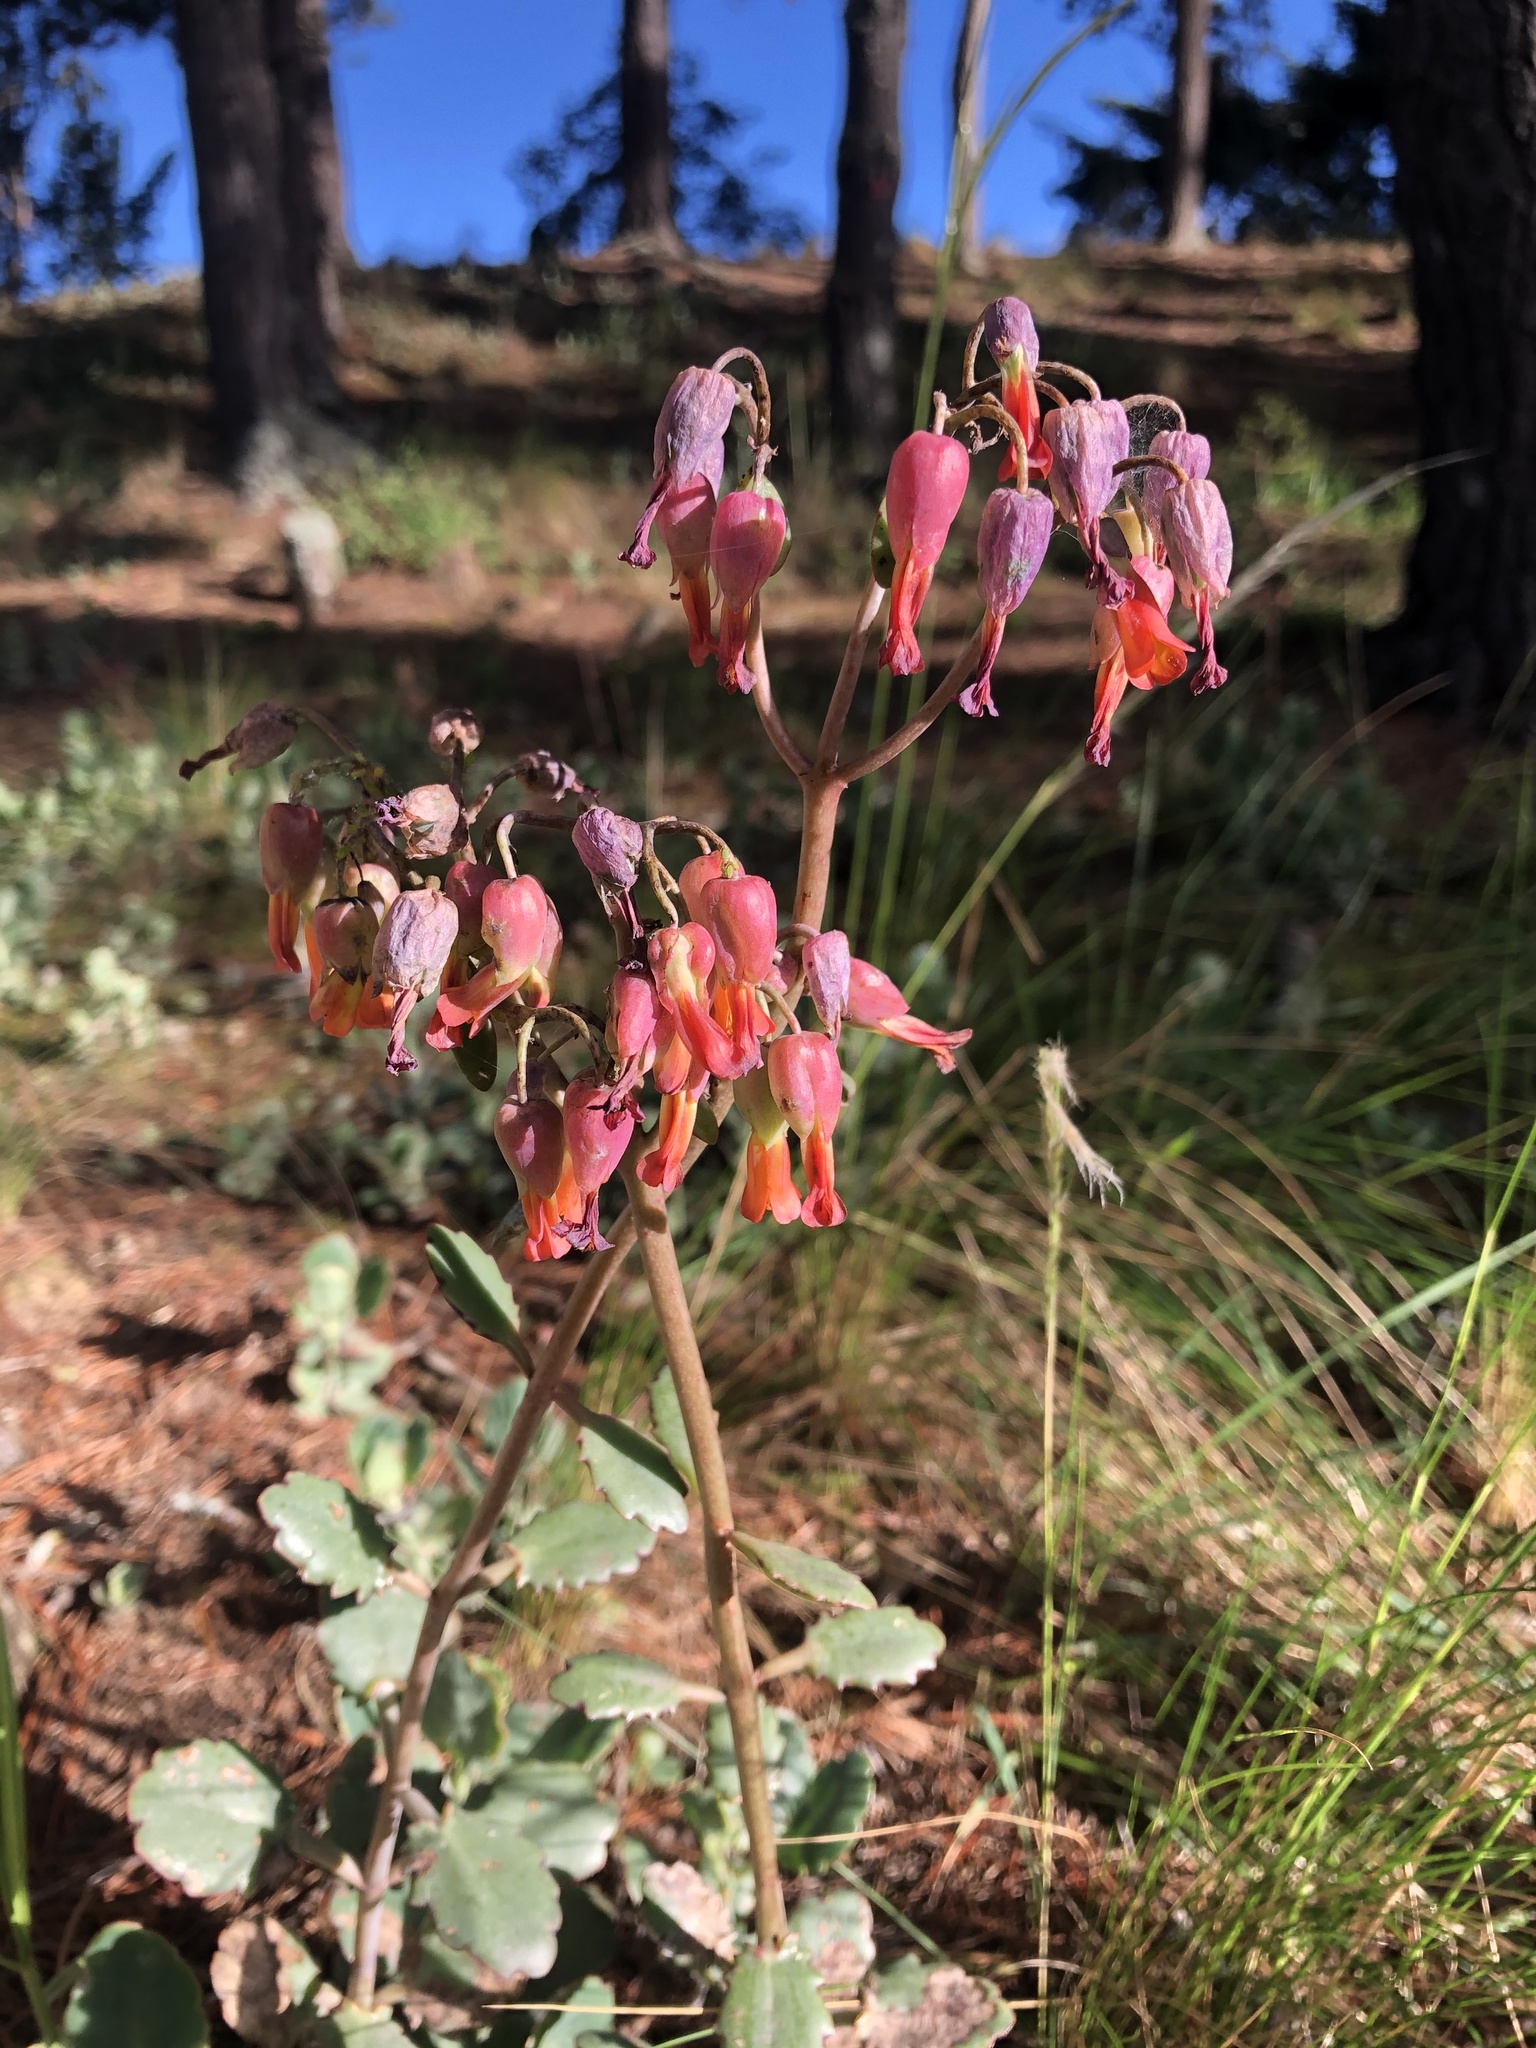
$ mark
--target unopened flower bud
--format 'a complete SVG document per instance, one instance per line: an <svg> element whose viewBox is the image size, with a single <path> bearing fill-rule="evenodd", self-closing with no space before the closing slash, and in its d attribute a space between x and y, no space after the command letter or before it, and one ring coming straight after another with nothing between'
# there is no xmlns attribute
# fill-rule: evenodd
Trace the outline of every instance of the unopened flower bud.
<svg viewBox="0 0 1536 2048"><path fill-rule="evenodd" d="M466 709L444 708L433 713L429 726L428 739L431 750L443 757L451 756L457 744L467 757L482 745L483 734L479 719Z"/></svg>
<svg viewBox="0 0 1536 2048"><path fill-rule="evenodd" d="M1123 602L1131 587L1109 563L1100 544L1099 521L1120 484L1114 470L1130 453L1130 422L1119 400L1077 400L1046 415L1041 430L1054 458L1048 484L1063 518L1075 527L1089 560L1088 587L1103 591L1111 603Z"/></svg>
<svg viewBox="0 0 1536 2048"><path fill-rule="evenodd" d="M843 931L834 929L809 938L802 947L801 959L807 988L817 1012L835 1044L839 1039L842 1022L848 1012L850 989L851 958L848 939Z"/></svg>
<svg viewBox="0 0 1536 2048"><path fill-rule="evenodd" d="M584 866L598 883L624 893L633 888L638 877L638 865L644 849L644 831L638 823L602 806L592 806L577 819L572 832L573 845Z"/></svg>
<svg viewBox="0 0 1536 2048"><path fill-rule="evenodd" d="M407 859L429 859L439 857L449 851L460 822L460 802L447 784L420 785L400 796L380 800L375 813L384 829L399 834Z"/></svg>

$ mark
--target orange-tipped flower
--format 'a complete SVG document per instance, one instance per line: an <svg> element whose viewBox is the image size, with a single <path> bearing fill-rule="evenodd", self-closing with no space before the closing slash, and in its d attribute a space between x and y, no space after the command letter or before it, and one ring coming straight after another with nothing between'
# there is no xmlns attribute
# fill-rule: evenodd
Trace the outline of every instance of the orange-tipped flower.
<svg viewBox="0 0 1536 2048"><path fill-rule="evenodd" d="M702 667L718 648L712 625L713 600L710 583L710 551L716 507L716 479L702 474L668 490L657 508L655 524L669 555L675 595L680 599L689 629L689 659L693 666Z"/></svg>
<svg viewBox="0 0 1536 2048"><path fill-rule="evenodd" d="M1010 295L992 302L983 314L983 338L1000 372L1000 401L1019 426L1024 437L1029 473L1043 479L1051 469L1053 456L1040 431L1041 413L1035 378L1040 352L1035 323L1026 303ZM999 481L1009 481L1017 475L1017 455L1011 440L999 470Z"/></svg>
<svg viewBox="0 0 1536 2048"><path fill-rule="evenodd" d="M553 908L541 884L532 875L489 881L480 895L480 936L493 958L461 985L443 988L427 1036L429 1044L441 1051L475 1036L492 1010L515 993L523 993L531 1008L549 1000L549 983L539 964L550 946L548 926ZM558 921L556 917L554 949L558 954Z"/></svg>
<svg viewBox="0 0 1536 2048"><path fill-rule="evenodd" d="M638 1172L641 1180L669 1195L680 1183L685 1156L695 1128L699 1094L686 1090L662 1095L654 1148L640 1161Z"/></svg>
<svg viewBox="0 0 1536 2048"><path fill-rule="evenodd" d="M711 1014L709 980L716 958L716 948L709 930L701 924L690 922L674 927L664 927L652 935L649 944L650 967L660 1002L676 1034L696 1061L719 1078L734 1078L739 1069L733 1043Z"/></svg>
<svg viewBox="0 0 1536 2048"><path fill-rule="evenodd" d="M939 433L919 431L908 436L895 450L888 473L885 497L888 533L897 564L891 586L890 624L879 658L896 676L920 673L925 667L916 637L916 626L950 528L964 498L969 478L969 458L957 440Z"/></svg>
<svg viewBox="0 0 1536 2048"><path fill-rule="evenodd" d="M269 896L268 937L274 964L295 973L302 971L296 950L303 910L318 880L325 848L324 829L318 810L308 804L276 802L268 806L260 822L258 840L262 878Z"/></svg>
<svg viewBox="0 0 1536 2048"><path fill-rule="evenodd" d="M972 1030L944 1031L913 1015L895 982L872 964L856 958L851 961L848 1019L850 1024L931 1052L941 1073L954 1071L954 1052L970 1040Z"/></svg>
<svg viewBox="0 0 1536 2048"><path fill-rule="evenodd" d="M1110 723L1128 685L1145 690L1161 687L1184 673L1191 647L1171 631L1166 616L1175 588L1173 572L1154 564L1149 557L1137 556L1130 561L1129 597L1113 609L1101 602L1096 610L1089 643L1097 665L1093 722L1084 755L1092 765L1107 766L1111 756Z"/></svg>
<svg viewBox="0 0 1536 2048"><path fill-rule="evenodd" d="M771 973L777 944L777 905L772 885L762 877L742 873L709 881L702 891L705 919L716 945L713 1014L730 1033L739 1074L759 1063L758 1042L772 1030L772 1019L755 992Z"/></svg>
<svg viewBox="0 0 1536 2048"><path fill-rule="evenodd" d="M530 1262L561 1258L571 1249L571 1238L561 1226L579 1227L586 1206L577 1188L560 1110L542 1097L520 1104L510 1094L496 1112L494 1128L497 1143L517 1182L527 1227L523 1256Z"/></svg>
<svg viewBox="0 0 1536 2048"><path fill-rule="evenodd" d="M334 897L321 902L311 915L305 936L312 939L321 971L311 992L310 1017L331 1037L345 1036L362 1020L360 1014L365 1004L379 1005L383 998L369 996L368 978L380 923L372 907L355 897Z"/></svg>
<svg viewBox="0 0 1536 2048"><path fill-rule="evenodd" d="M792 1179L787 1120L774 1098L766 1066L760 1066L741 1078L735 1086L734 1101L749 1126L746 1181L740 1212L749 1222L758 1222L770 1211L777 1222L788 1223L799 1219L803 1201Z"/></svg>
<svg viewBox="0 0 1536 2048"><path fill-rule="evenodd" d="M745 660L746 637L753 604L779 561L788 529L784 507L776 496L748 488L728 493L716 507L710 538L710 564L721 601L718 634L718 679L722 687L742 693L751 692L756 676Z"/></svg>
<svg viewBox="0 0 1536 2048"><path fill-rule="evenodd" d="M768 1049L767 1076L773 1098L790 1127L799 1138L808 1191L800 1208L800 1220L810 1227L831 1227L844 1222L847 1208L835 1190L832 1136L842 1107L842 1075L835 1046L821 1033L797 1032L775 1040Z"/></svg>

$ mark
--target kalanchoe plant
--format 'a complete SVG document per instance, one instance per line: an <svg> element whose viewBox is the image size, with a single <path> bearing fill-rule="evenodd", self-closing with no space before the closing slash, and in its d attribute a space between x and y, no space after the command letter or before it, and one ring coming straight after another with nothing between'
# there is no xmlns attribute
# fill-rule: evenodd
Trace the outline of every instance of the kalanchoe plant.
<svg viewBox="0 0 1536 2048"><path fill-rule="evenodd" d="M1125 688L1166 684L1195 651L1167 623L1176 589L1197 616L1200 689L1221 681L1210 620L1230 576L1230 534L1203 444L1170 400L1106 400L1083 371L1041 360L1029 309L1011 298L989 307L967 341L958 405L935 393L932 423L894 451L866 585L818 735L793 733L775 706L763 629L764 591L788 540L784 508L769 479L771 396L761 362L745 349L679 373L655 427L653 487L624 560L649 568L653 526L671 551L696 664L717 652L723 684L745 695L803 799L798 875L788 903L709 826L676 816L625 818L542 748L469 791L465 764L483 741L473 712L437 712L427 740L447 774L401 791L321 718L266 704L204 758L249 767L276 757L307 717L339 752L299 773L261 831L274 960L310 977L311 1016L328 1034L381 1031L392 1073L415 1066L408 1031L501 1099L493 1131L522 1199L524 1261L577 1260L566 1308L536 1354L524 1343L512 1290L494 1261L466 1238L438 1229L427 1253L448 1304L507 1354L513 1372L481 1418L488 1469L432 1455L423 1420L366 1412L353 1442L354 1486L295 1473L261 1497L278 1555L333 1602L320 1631L356 1743L319 1816L303 1816L278 1781L230 1745L201 1743L159 1756L132 1794L140 1855L197 1894L247 1886L276 1841L330 1874L346 1991L272 1922L237 1922L220 1961L235 2029L242 1983L272 1980L290 2011L355 2032L388 2005L435 2041L473 2038L508 1986L598 2004L612 1939L603 1902L582 1890L610 1857L664 1949L724 1991L721 2033L739 2048L817 2048L831 2026L821 1997L833 1953L844 1986L863 1980L873 1956L862 1902L836 1888L786 1909L781 1874L819 1875L854 1841L869 1795L869 1768L856 1753L814 1767L804 1731L770 1694L791 1669L840 1685L911 1684L942 1652L940 1632L904 1608L884 1608L835 1561L740 1530L666 1204L735 1107L745 1128L744 1217L826 1230L847 1222L833 1161L849 1037L872 1032L953 1066L970 1033L917 1018L897 985L824 924L838 807L849 786L895 762L952 703L990 713L1006 621L1025 601L1054 531L1069 532L1087 558L1098 678L1089 759L1108 760L1110 718ZM498 1672L451 1645L460 1611L495 1613L498 1587L578 1588L632 1573L663 1535L686 1531L697 1494L719 1686L699 1687L638 1656L580 1656L554 1682L549 1710L510 1706ZM863 754L845 750L846 723L890 589L881 659L900 675L922 671L918 618L979 453L1003 442L1005 481L982 510L978 571L985 613L947 672L901 729ZM602 1797L605 1760L623 1735L635 1785L662 1719L710 1705L688 1805L700 1866L666 1864L616 1835L620 1814ZM585 1406L578 1352L612 1278L638 1247L668 1366L650 1392L651 1428ZM560 999L561 916L528 850L548 831L568 832L613 935L614 962L601 1015ZM864 2014L965 2010L974 2043L996 2039L1009 2017L990 1986L912 1963L863 1985ZM824 1611L795 1650L754 1665L740 1583L751 1570ZM739 409L751 454L746 476L722 497L725 432ZM352 801L322 815L308 794L336 774L355 785ZM512 779L538 800L489 822L491 798ZM1153 414L1180 426L1132 454ZM999 374L974 377L983 340ZM551 1455L570 1430L580 1462Z"/></svg>

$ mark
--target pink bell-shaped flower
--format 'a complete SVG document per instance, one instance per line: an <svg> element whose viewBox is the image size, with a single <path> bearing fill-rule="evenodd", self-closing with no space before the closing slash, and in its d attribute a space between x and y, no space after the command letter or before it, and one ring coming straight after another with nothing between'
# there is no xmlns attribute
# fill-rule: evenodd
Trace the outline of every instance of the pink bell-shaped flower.
<svg viewBox="0 0 1536 2048"><path fill-rule="evenodd" d="M1043 564L1054 524L1054 510L1050 500L1038 492L1003 488L992 491L984 507L978 540L978 581L986 606L975 678L959 697L960 706L969 716L997 715L991 692L992 673L1002 643L1005 619L1022 604Z"/></svg>
<svg viewBox="0 0 1536 2048"><path fill-rule="evenodd" d="M778 1223L790 1223L801 1217L802 1198L793 1180L788 1139L789 1123L774 1097L766 1066L760 1066L739 1079L734 1089L734 1103L748 1124L747 1171L740 1212L747 1221L758 1222L770 1211Z"/></svg>
<svg viewBox="0 0 1536 2048"><path fill-rule="evenodd" d="M561 1111L541 1096L520 1104L510 1090L517 1086L514 1074L508 1096L495 1112L494 1133L500 1150L517 1183L528 1231L522 1255L529 1263L561 1258L572 1248L568 1229L579 1228L587 1206L577 1187Z"/></svg>
<svg viewBox="0 0 1536 2048"><path fill-rule="evenodd" d="M745 694L753 688L755 677L744 656L752 607L781 558L787 527L784 507L777 497L748 488L731 492L719 501L712 523L709 560L721 601L718 629L718 679L722 687Z"/></svg>
<svg viewBox="0 0 1536 2048"><path fill-rule="evenodd" d="M777 941L777 903L771 883L759 876L740 873L710 881L702 891L705 923L716 943L716 964L712 984L712 1011L717 1021L730 1033L739 1074L759 1063L758 1042L772 1031L772 1018L755 993L771 972Z"/></svg>
<svg viewBox="0 0 1536 2048"><path fill-rule="evenodd" d="M1185 430L1165 429L1156 434L1150 443L1149 454L1176 464L1189 478L1204 479L1210 475L1211 450L1208 437ZM1137 489L1146 520L1156 538L1161 542L1164 501L1179 480L1170 470L1150 466L1138 476Z"/></svg>
<svg viewBox="0 0 1536 2048"><path fill-rule="evenodd" d="M808 994L834 1045L838 1043L843 1021L848 1013L851 985L851 957L849 943L845 933L835 929L814 935L805 942L800 956Z"/></svg>
<svg viewBox="0 0 1536 2048"><path fill-rule="evenodd" d="M640 1112L631 1098L618 1097L613 1089L593 1076L582 1075L566 1086L562 1115L566 1148L571 1162L572 1178L583 1205L579 1222L561 1224L562 1234L577 1248L593 1251L611 1248L598 1229L598 1194L620 1165Z"/></svg>
<svg viewBox="0 0 1536 2048"><path fill-rule="evenodd" d="M616 969L609 986L605 1040L620 1067L614 1093L632 1093L655 1060L663 1015L649 969L637 962L624 962Z"/></svg>
<svg viewBox="0 0 1536 2048"><path fill-rule="evenodd" d="M919 431L908 436L895 450L888 472L885 497L887 527L896 565L891 587L890 624L879 657L895 676L920 673L924 667L915 629L952 524L962 504L969 479L969 458L959 441L939 433Z"/></svg>
<svg viewBox="0 0 1536 2048"><path fill-rule="evenodd" d="M846 1220L846 1206L836 1192L832 1137L842 1107L842 1075L835 1046L821 1033L795 1032L773 1041L768 1050L767 1073L772 1095L789 1126L799 1137L808 1190L800 1209L801 1220L810 1227L832 1227Z"/></svg>
<svg viewBox="0 0 1536 2048"><path fill-rule="evenodd" d="M672 488L663 497L656 513L655 527L670 557L675 595L680 599L689 630L688 656L693 666L701 668L718 649L712 623L713 599L710 582L710 558L719 476L700 475Z"/></svg>
<svg viewBox="0 0 1536 2048"><path fill-rule="evenodd" d="M459 919L457 907L435 887L403 891L390 905L381 924L373 955L373 980L381 991L394 996L386 1065L395 1074L413 1071L418 1064L403 1044L406 1021L419 1000L436 987L458 937Z"/></svg>
<svg viewBox="0 0 1536 2048"><path fill-rule="evenodd" d="M1229 520L1219 488L1209 479L1191 477L1186 483L1175 482L1161 504L1160 526L1169 561L1182 600L1195 613L1201 662L1190 686L1196 695L1221 686L1228 678L1216 657L1212 611L1228 594L1233 554L1233 542Z"/></svg>
<svg viewBox="0 0 1536 2048"><path fill-rule="evenodd" d="M651 971L661 1005L674 1032L693 1059L718 1078L734 1078L739 1069L733 1042L711 1013L709 983L717 953L711 933L703 924L691 922L653 932L648 948Z"/></svg>
<svg viewBox="0 0 1536 2048"><path fill-rule="evenodd" d="M428 1043L440 1051L474 1037L491 1011L510 996L525 991L535 976L553 907L541 884L531 875L492 880L481 893L480 937L493 957L461 985L443 988L427 1036ZM549 995L529 989L528 1007L540 1007Z"/></svg>

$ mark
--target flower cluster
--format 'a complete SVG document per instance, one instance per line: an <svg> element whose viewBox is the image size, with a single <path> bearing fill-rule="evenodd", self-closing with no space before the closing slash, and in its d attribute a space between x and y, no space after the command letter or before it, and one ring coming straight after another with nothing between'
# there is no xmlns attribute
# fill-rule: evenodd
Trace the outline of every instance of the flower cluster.
<svg viewBox="0 0 1536 2048"><path fill-rule="evenodd" d="M268 806L259 831L274 964L309 976L310 1018L332 1037L367 1029L387 1033L386 1067L399 1075L417 1066L405 1030L418 1004L432 1003L423 1038L428 1049L456 1054L469 1072L494 1073L501 1045L513 1056L494 1135L520 1190L530 1261L601 1247L598 1197L634 1143L639 1177L668 1194L679 1184L707 1091L716 1120L733 1099L748 1128L743 1215L822 1227L842 1223L847 1212L835 1185L833 1139L845 1093L837 1046L845 1024L929 1050L946 1072L971 1033L942 1031L913 1016L895 985L873 965L853 958L843 933L784 931L772 883L748 871L710 828L671 818L640 823L608 809L548 755L523 757L516 772L556 807L505 815L495 832L496 866L476 854L480 814L496 784L472 800L462 794L463 762L480 738L467 714L437 714L455 760L452 780L378 796L376 768L357 762L358 800L328 822L302 797ZM618 955L602 1016L554 1001L564 929L543 883L516 867L510 842L519 825L567 828L616 938ZM658 833L690 834L701 848L674 879L655 852ZM662 914L647 920L635 900L643 876ZM806 1193L795 1184L789 1139L797 1138ZM556 1056L573 1050L586 1063L569 1076ZM659 1096L659 1112L647 1131L646 1084Z"/></svg>
<svg viewBox="0 0 1536 2048"><path fill-rule="evenodd" d="M892 457L872 548L876 577L890 589L889 620L879 658L898 677L923 672L918 621L970 479L970 454L1002 437L1006 442L997 487L983 507L978 543L978 579L985 607L971 675L957 700L969 716L996 715L991 682L1007 617L1021 606L1041 568L1053 532L1070 531L1087 558L1087 583L1097 599L1089 645L1098 674L1087 758L1098 766L1109 762L1111 719L1128 686L1151 690L1184 673L1196 648L1175 633L1167 618L1176 593L1195 617L1199 660L1191 684L1197 694L1227 680L1215 652L1212 611L1228 593L1232 536L1221 494L1209 477L1210 443L1185 429L1181 408L1164 398L1106 399L1090 376L1066 364L1042 363L1035 323L1024 301L1006 296L988 305L969 342L960 406L936 399L934 426L904 439ZM766 476L766 384L753 393L724 373L738 349L709 369L690 367L675 379L656 424L654 486L624 560L643 569L655 560L648 535L660 531L689 624L689 656L697 666L717 654L721 684L744 693L754 686L750 649L758 599L788 546L783 506ZM746 413L754 462L737 489L719 498L727 431L738 406ZM974 359L983 342L997 367L995 375L976 381ZM1088 395L1071 399L1042 369L1079 385Z"/></svg>

